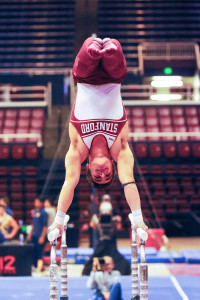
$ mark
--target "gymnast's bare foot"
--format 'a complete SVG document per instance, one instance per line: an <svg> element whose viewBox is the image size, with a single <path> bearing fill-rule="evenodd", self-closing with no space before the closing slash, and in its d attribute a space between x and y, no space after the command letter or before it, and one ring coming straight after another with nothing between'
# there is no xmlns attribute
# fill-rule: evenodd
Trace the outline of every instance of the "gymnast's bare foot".
<svg viewBox="0 0 200 300"><path fill-rule="evenodd" d="M117 51L117 47L112 41L110 38L104 38L103 41L103 48L102 52L104 57L109 57L113 56L116 52Z"/></svg>
<svg viewBox="0 0 200 300"><path fill-rule="evenodd" d="M103 42L102 39L98 38L95 38L91 44L88 48L88 51L93 58L100 59L103 55L102 50L103 46Z"/></svg>

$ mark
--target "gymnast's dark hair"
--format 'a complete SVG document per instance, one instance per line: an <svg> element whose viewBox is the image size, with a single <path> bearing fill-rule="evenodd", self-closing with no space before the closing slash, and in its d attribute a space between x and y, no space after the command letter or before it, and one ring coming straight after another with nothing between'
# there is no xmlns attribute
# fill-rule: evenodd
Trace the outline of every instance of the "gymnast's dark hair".
<svg viewBox="0 0 200 300"><path fill-rule="evenodd" d="M92 177L91 172L89 168L87 168L86 175L87 180L92 186L93 187L96 189L104 189L108 187L113 181L114 180L116 171L115 170L115 164L113 160L112 163L112 176L110 180L106 183L102 184L95 182Z"/></svg>

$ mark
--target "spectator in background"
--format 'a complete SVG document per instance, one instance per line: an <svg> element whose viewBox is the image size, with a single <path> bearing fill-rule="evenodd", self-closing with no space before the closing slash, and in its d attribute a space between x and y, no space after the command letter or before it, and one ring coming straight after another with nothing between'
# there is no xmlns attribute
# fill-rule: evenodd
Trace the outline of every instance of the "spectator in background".
<svg viewBox="0 0 200 300"><path fill-rule="evenodd" d="M114 263L112 257L108 256L104 256L103 258L94 257L93 260L92 270L90 274L90 276L87 283L87 287L91 289L95 290L91 299L92 300L102 300L106 299L111 300L123 300L122 298L122 294L120 280L120 272L116 270L114 270Z"/></svg>
<svg viewBox="0 0 200 300"><path fill-rule="evenodd" d="M9 201L8 197L4 196L0 196L0 200L4 200L6 204L6 213L11 216L13 217L13 212L9 206Z"/></svg>
<svg viewBox="0 0 200 300"><path fill-rule="evenodd" d="M96 257L110 256L113 258L116 269L123 275L130 275L130 265L128 261L118 252L116 245L116 234L117 228L121 228L121 216L113 216L113 209L110 196L108 195L104 195L103 200L100 205L98 215L94 215L90 223L90 226L97 230L99 237L99 241L95 248L92 256L86 263L83 270L83 275L89 275L92 268L93 258ZM119 222L119 227L117 226Z"/></svg>
<svg viewBox="0 0 200 300"><path fill-rule="evenodd" d="M44 210L47 212L48 216L48 227L49 227L53 224L56 214L56 209L57 208L53 207L52 202L50 199L45 199L44 204Z"/></svg>
<svg viewBox="0 0 200 300"><path fill-rule="evenodd" d="M122 230L122 225L121 220L122 222L121 216L117 214L115 210L112 205L112 201L110 195L106 194L102 196L102 201L100 205L98 210L98 214L94 214L91 219L90 223L90 227L94 229L97 229L99 237L99 241L100 240L106 239L103 235L106 233L102 231L104 231L109 227L109 231L110 231L109 235L107 238L109 239L113 238L112 239L116 246L116 231L118 231ZM107 226L105 222L100 222L100 219L103 220L103 218L111 219L111 223L110 221L109 223L111 226ZM104 224L106 225L104 227L103 223Z"/></svg>
<svg viewBox="0 0 200 300"><path fill-rule="evenodd" d="M9 215L6 211L7 204L5 199L3 198L5 197L1 197L0 202L0 243L4 242L4 241L13 239L14 237L17 233L19 229L19 227L17 223L13 217Z"/></svg>
<svg viewBox="0 0 200 300"><path fill-rule="evenodd" d="M46 211L44 209L44 204L42 200L38 198L37 197L34 201L33 222L32 230L31 231L27 237L27 241L33 243L34 245L34 257L33 261L34 267L35 267L40 271L42 271L43 267L42 255L44 246L47 241L48 215Z"/></svg>

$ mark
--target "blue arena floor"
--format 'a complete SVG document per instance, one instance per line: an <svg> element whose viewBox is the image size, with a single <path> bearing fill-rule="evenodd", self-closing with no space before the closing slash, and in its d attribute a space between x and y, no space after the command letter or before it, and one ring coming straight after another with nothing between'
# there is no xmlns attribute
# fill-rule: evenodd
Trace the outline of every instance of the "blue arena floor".
<svg viewBox="0 0 200 300"><path fill-rule="evenodd" d="M173 281L171 277L149 277L149 300L181 300L179 299L188 300L200 300L200 277L192 276L173 276ZM27 300L49 300L49 279L46 277L34 278L36 277L0 277L0 284L1 287L0 292L0 300L10 300L14 299ZM79 278L69 278L68 282L69 294L69 300L86 300L90 299L91 291L86 288L86 283L87 277L83 277ZM131 300L131 280L130 276L123 276L121 281L123 289L123 296L124 300Z"/></svg>

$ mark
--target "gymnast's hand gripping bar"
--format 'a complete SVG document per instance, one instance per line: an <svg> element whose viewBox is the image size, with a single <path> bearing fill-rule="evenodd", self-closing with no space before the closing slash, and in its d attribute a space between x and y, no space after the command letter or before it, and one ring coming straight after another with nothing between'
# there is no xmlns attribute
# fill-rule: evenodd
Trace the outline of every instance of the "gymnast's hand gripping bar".
<svg viewBox="0 0 200 300"><path fill-rule="evenodd" d="M59 234L60 232L58 228L53 229L50 233L49 231L48 238L49 242L53 242L55 240L59 237ZM69 218L69 215L66 215L64 221L64 230L66 230L67 224L69 220L70 216Z"/></svg>
<svg viewBox="0 0 200 300"><path fill-rule="evenodd" d="M134 229L133 222L133 216L130 212L129 217L131 223L132 231L131 258L131 264L132 286L132 293L131 300L148 300L148 267L146 263L145 246L145 244L148 238L148 235L146 231L140 228ZM141 260L140 269L140 294L139 296L139 291L138 284L139 286L138 269L138 248L136 240L136 233L140 239L141 250L140 255Z"/></svg>
<svg viewBox="0 0 200 300"><path fill-rule="evenodd" d="M60 229L56 228L51 232L49 233L48 238L51 243L51 264L49 270L50 268L50 300L58 300L58 267L56 261L56 251L57 239L59 236L59 230ZM67 251L66 236L67 224L69 220L69 216L67 214L64 221L64 230L62 235L61 250L61 295L60 300L67 300L69 299L67 293Z"/></svg>

